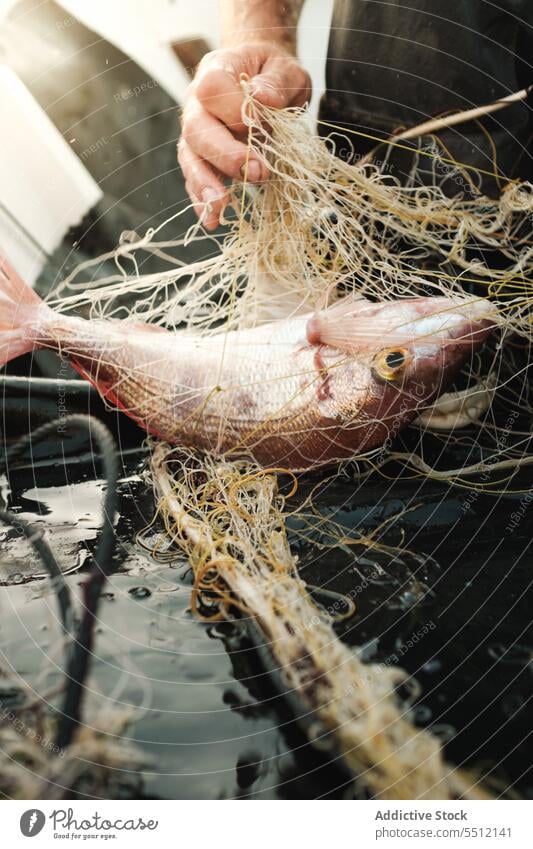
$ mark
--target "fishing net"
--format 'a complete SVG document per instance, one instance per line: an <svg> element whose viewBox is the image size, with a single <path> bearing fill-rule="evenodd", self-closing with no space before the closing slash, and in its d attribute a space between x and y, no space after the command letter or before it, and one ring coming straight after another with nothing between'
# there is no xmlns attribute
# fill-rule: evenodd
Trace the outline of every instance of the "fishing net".
<svg viewBox="0 0 533 849"><path fill-rule="evenodd" d="M318 607L310 597L307 586L298 576L296 559L289 546L285 527L286 501L295 491L282 495L274 474L243 463L230 463L159 445L154 450L152 462L153 483L160 498L159 508L169 539L186 553L194 573L192 611L211 621L221 618L251 617L260 627L264 644L272 655L274 668L282 670L285 697L298 697L312 719L307 730L311 743L337 752L360 782L373 796L385 798L483 798L486 794L479 786L479 779L445 763L437 737L410 724L408 703L400 700L395 689L405 677L400 669L382 664L366 664L337 638L333 626L337 613Z"/></svg>
<svg viewBox="0 0 533 849"><path fill-rule="evenodd" d="M248 150L268 161L272 177L259 189L249 186L246 179L231 186L231 208L223 236L206 234L200 223L179 240L171 233L181 212L143 236L127 232L114 252L79 265L57 288L49 303L60 311L83 311L87 316L151 322L179 332L211 336L308 312L351 292L375 300L467 292L492 298L498 307L498 337L483 354L467 364L464 382L415 425L415 445L404 451L393 446L355 458L358 476L380 473L391 460L409 467L411 474L441 478L466 487L502 491L521 466L530 463L528 422L531 410L526 372L531 334L531 278L533 187L498 175L497 164L487 174L500 181L501 192L494 200L481 193L482 172L453 161L429 127L420 138L390 140L376 148L376 155L357 159L357 138L346 139L347 161L334 155L332 143L315 136L305 109L272 110L254 101L245 80L243 115L249 129ZM241 617L258 623L288 692L296 694L314 720L307 733L314 743L332 739L362 789L382 798L430 798L483 797L478 779L446 764L438 738L413 726L408 705L398 698L401 669L364 663L335 636L332 618L314 603L299 575L285 529L289 498L279 490L278 476L284 469L260 469L252 464L160 446L153 451L152 478L169 542L185 551L194 570L193 611L207 619ZM449 469L438 447L429 458L416 442L416 427L421 440L429 429L443 448L453 440L464 448L465 463ZM186 266L179 258L179 249L192 240L204 243L205 259ZM397 150L407 151L409 166L400 181L389 162ZM148 255L160 258L162 271L143 274L143 263ZM438 436L444 426L475 425ZM517 410L511 425L501 411ZM366 540L369 546L380 545L377 537Z"/></svg>
<svg viewBox="0 0 533 849"><path fill-rule="evenodd" d="M146 760L135 747L124 740L123 736L132 718L119 711L107 711L105 716L91 717L91 727L83 726L72 744L61 750L53 743L54 723L43 713L41 701L35 699L22 710L4 708L0 730L0 792L3 798L13 799L70 798L98 795L103 798L124 797L124 775L128 783L131 798L139 798L139 771L147 765Z"/></svg>
<svg viewBox="0 0 533 849"><path fill-rule="evenodd" d="M463 395L446 398L448 425L478 422L476 439L485 446L477 462L465 463L464 474L484 471L486 465L509 461L512 468L530 463L523 450L528 431L519 422L501 457L497 446L506 423L494 421L494 401L505 411L513 402L527 419L531 412L527 374L531 329L531 280L533 193L531 185L503 177L495 167L485 171L452 161L436 135L425 133L421 138L388 141L377 146L375 155L357 159L357 137L344 139L348 162L334 155L332 143L315 136L306 109L273 110L254 101L244 80L243 119L249 128L248 150L268 161L272 177L259 190L245 181L231 186L232 215L222 236L208 235L198 222L182 239L163 238L186 209L171 217L166 223L140 237L133 233L123 234L120 246L108 255L82 263L58 286L50 304L61 311L84 310L91 316L157 323L167 328L208 336L309 312L352 292L378 301L425 295L483 295L498 304L498 340L467 364ZM204 244L206 259L186 265L175 254L192 239ZM487 174L497 179L501 192L494 200L481 192L482 177ZM409 152L407 170L397 177L389 159L396 151ZM155 274L142 274L143 260L151 254L161 259L162 271ZM372 469L391 458L382 449L367 457ZM116 273L102 273L102 263L115 262ZM435 417L421 421L425 428L436 425ZM447 194L452 177L454 192Z"/></svg>
<svg viewBox="0 0 533 849"><path fill-rule="evenodd" d="M346 138L351 163L334 155L332 144L314 135L306 109L272 110L246 95L242 116L249 129L248 150L268 161L271 177L259 190L245 182L232 185L231 204L236 213L220 241L196 224L181 241L160 238L186 210L181 211L140 238L134 233L123 234L120 247L108 255L80 264L58 287L50 305L62 310L87 306L93 315L116 316L155 322L174 329L185 327L213 333L223 323L227 330L311 310L347 290L380 299L464 291L466 284L481 286L484 296L498 296L505 325L529 338L530 318L533 192L531 185L500 177L501 195L495 200L480 193L480 178L483 172L450 160L437 137L425 136L420 141L389 141L375 164L370 156L356 161L355 143ZM194 239L205 243L206 259L188 266L168 252ZM389 156L397 148L408 148L412 160L409 173L397 178L389 167ZM156 274L141 275L143 252L156 255L171 267ZM118 273L87 280L87 272L98 267L104 259L114 259ZM449 197L444 190L452 168L464 190ZM136 295L135 306L124 307L120 297Z"/></svg>

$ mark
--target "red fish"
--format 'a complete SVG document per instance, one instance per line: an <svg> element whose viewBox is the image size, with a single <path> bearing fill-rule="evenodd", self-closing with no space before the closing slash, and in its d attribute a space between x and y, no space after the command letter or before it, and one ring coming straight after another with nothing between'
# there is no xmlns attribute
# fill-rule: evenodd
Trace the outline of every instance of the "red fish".
<svg viewBox="0 0 533 849"><path fill-rule="evenodd" d="M86 320L53 312L4 260L0 265L0 365L35 348L51 348L67 358L82 376L93 384L105 400L122 410L147 431L169 442L227 455L252 457L262 465L302 470L350 458L383 444L449 387L453 379L495 326L493 307L481 298L425 297L379 303L347 298L316 315L301 316L246 330L202 336L187 332L171 332L148 324L111 320Z"/></svg>

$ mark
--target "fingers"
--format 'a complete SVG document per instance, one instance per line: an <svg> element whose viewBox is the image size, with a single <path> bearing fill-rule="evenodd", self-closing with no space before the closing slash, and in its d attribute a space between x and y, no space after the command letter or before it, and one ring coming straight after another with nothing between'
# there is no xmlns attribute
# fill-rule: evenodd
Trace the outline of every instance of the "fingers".
<svg viewBox="0 0 533 849"><path fill-rule="evenodd" d="M197 74L187 93L182 120L182 136L178 146L178 160L182 168L187 190L206 229L216 228L220 216L228 201L228 192L224 185L224 178L239 179L245 176L252 183L268 180L268 166L257 154L251 153L245 143L247 129L242 120L243 91L241 85L241 75L245 74L251 80L254 97L265 105L275 108L303 105L310 98L311 88L310 77L294 58L274 45L261 43L230 50L215 51L206 55L200 64Z"/></svg>
<svg viewBox="0 0 533 849"><path fill-rule="evenodd" d="M257 100L267 106L275 108L284 108L290 106L300 106L309 101L311 94L311 81L309 75L297 62L277 57L266 62L262 71L251 79L252 93Z"/></svg>
<svg viewBox="0 0 533 849"><path fill-rule="evenodd" d="M223 53L219 55L214 55L212 60L204 66L200 65L197 77L194 84L194 93L199 103L203 106L205 110L225 125L235 134L245 134L246 128L242 121L241 111L243 100L243 94L240 82L240 74L244 72L244 67L241 61L235 61L231 54Z"/></svg>
<svg viewBox="0 0 533 849"><path fill-rule="evenodd" d="M216 228L221 214L228 202L228 193L222 181L214 169L192 150L183 138L178 144L178 160L184 175L186 190L193 202L195 211L208 231Z"/></svg>
<svg viewBox="0 0 533 849"><path fill-rule="evenodd" d="M189 148L223 175L230 178L238 178L243 176L243 168L248 156L248 149L247 145L235 138L228 127L210 113L197 101L192 100L185 108L182 129L182 136ZM250 182L256 182L268 179L268 170L266 164L255 156L251 156L248 165L248 178Z"/></svg>
<svg viewBox="0 0 533 849"><path fill-rule="evenodd" d="M249 57L244 50L239 53L223 51L218 54L211 54L212 58L199 71L195 84L195 96L207 112L217 118L236 134L243 134L246 129L242 119L243 94L240 81L241 74L245 72L252 82L254 96L265 105L275 108L283 108L290 105L302 105L309 100L311 93L311 83L309 75L294 58L284 55L263 56L258 52Z"/></svg>
<svg viewBox="0 0 533 849"><path fill-rule="evenodd" d="M194 98L185 107L182 125L182 134L178 147L178 160L183 172L187 190L195 204L195 209L206 229L213 230L217 225L221 214L228 202L228 193L223 182L224 177L235 179L246 177L249 182L259 182L268 178L268 170L266 164L257 157L250 157L247 145L236 139L229 130L219 120L208 113Z"/></svg>

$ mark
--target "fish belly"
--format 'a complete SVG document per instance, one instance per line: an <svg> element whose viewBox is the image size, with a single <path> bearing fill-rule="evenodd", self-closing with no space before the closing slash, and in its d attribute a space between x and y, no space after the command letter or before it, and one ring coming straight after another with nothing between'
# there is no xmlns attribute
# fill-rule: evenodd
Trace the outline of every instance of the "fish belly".
<svg viewBox="0 0 533 849"><path fill-rule="evenodd" d="M221 454L252 457L262 465L298 469L306 469L351 456L358 447L369 442L369 426L359 419L360 402L364 394L364 375L359 374L355 363L338 352L320 355L306 342L304 324L286 322L275 334L270 327L264 334L244 332L199 339L181 338L169 333L147 333L101 341L89 352L80 353L78 344L73 341L62 347L80 373L94 385L109 404L122 410L147 431L173 444L180 444ZM370 440L376 445L380 437Z"/></svg>

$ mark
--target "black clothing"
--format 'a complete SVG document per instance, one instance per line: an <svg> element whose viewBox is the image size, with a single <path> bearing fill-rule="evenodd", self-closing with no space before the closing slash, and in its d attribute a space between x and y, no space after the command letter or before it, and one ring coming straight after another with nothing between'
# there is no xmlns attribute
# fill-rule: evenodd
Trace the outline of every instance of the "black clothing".
<svg viewBox="0 0 533 849"><path fill-rule="evenodd" d="M533 0L455 0L336 0L332 22L326 70L326 92L322 99L319 119L386 138L398 129L412 126L444 113L488 103L533 83ZM533 112L530 103L517 103L481 121L496 146L498 171L506 177L533 178L533 162L528 149L533 130ZM440 132L439 136L455 160L489 170L493 170L493 155L489 139L477 122L468 122ZM376 146L375 141L351 135L356 152L363 153ZM394 157L400 172L408 168L407 155L396 151ZM483 190L492 195L499 191L494 179L485 177ZM336 135L337 153L350 158L346 144ZM322 135L330 135L331 128L321 125L319 130Z"/></svg>

